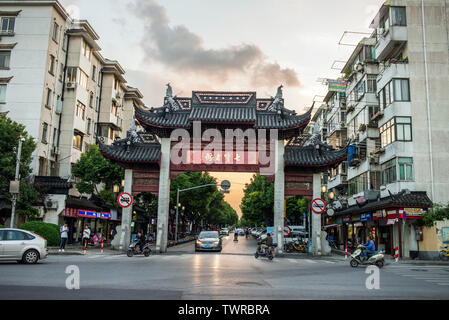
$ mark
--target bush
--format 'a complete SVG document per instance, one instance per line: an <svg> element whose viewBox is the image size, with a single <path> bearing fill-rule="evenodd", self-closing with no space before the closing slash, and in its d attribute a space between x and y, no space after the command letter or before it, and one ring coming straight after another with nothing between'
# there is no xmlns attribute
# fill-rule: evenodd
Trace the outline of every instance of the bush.
<svg viewBox="0 0 449 320"><path fill-rule="evenodd" d="M39 221L33 221L22 224L19 229L27 230L35 233L39 235L47 240L47 246L58 246L60 242L60 237L59 226L54 224L47 223Z"/></svg>
<svg viewBox="0 0 449 320"><path fill-rule="evenodd" d="M0 224L0 228L5 228L5 226L1 225Z"/></svg>

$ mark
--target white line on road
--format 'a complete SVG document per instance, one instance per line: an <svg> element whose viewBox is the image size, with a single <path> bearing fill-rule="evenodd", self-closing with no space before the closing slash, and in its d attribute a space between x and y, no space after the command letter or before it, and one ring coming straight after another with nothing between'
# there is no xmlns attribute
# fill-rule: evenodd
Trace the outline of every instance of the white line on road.
<svg viewBox="0 0 449 320"><path fill-rule="evenodd" d="M309 263L313 263L314 264L318 262L312 260L306 259L303 260Z"/></svg>
<svg viewBox="0 0 449 320"><path fill-rule="evenodd" d="M321 261L329 264L334 264L335 262L324 260Z"/></svg>

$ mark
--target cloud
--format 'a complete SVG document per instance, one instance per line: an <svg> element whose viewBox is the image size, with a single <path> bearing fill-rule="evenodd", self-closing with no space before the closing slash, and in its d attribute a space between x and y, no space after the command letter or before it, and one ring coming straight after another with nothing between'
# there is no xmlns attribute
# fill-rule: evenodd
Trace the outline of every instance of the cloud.
<svg viewBox="0 0 449 320"><path fill-rule="evenodd" d="M155 60L174 71L187 72L205 77L220 79L224 81L231 77L239 77L243 75L248 78L248 82L255 86L272 87L281 83L290 87L299 87L300 83L297 73L293 69L281 67L279 63L270 61L258 46L251 44L240 44L218 49L211 49L205 48L202 38L196 34L192 33L188 28L182 25L169 26L170 22L165 8L160 5L154 0L137 0L136 4L131 8L135 15L144 22L144 37L141 43L147 61Z"/></svg>

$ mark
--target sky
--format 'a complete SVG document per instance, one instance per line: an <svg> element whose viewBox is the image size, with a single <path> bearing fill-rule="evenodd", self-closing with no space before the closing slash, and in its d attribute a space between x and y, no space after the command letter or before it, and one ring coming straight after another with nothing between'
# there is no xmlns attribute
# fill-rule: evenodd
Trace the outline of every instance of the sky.
<svg viewBox="0 0 449 320"><path fill-rule="evenodd" d="M144 102L149 108L162 106L167 82L171 84L174 95L190 97L193 90L240 91L256 91L259 98L275 96L278 85L282 84L286 107L301 113L311 106L314 100L321 101L328 90L318 79L337 78L343 65L340 61L346 61L355 47L338 44L345 31L353 32L372 33L368 26L385 0L348 0L342 1L326 0L96 0L59 0L72 16L88 20L100 37L99 43L103 57L119 61L126 71L125 77L129 85L138 88L144 95ZM250 180L251 174L214 174L219 180L227 176L236 189L226 196L226 200L240 213L239 207L243 185ZM364 34L346 34L341 42L346 44L356 44ZM333 64L339 70L332 69Z"/></svg>

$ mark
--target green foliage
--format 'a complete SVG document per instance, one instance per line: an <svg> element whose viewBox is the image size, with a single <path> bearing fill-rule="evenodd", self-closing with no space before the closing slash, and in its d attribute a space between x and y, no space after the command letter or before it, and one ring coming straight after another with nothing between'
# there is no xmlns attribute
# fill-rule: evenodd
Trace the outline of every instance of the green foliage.
<svg viewBox="0 0 449 320"><path fill-rule="evenodd" d="M431 227L434 226L435 222L438 221L442 221L446 219L449 219L449 204L445 206L439 204L435 204L433 208L429 209L426 213L423 214L423 218L421 224L427 227Z"/></svg>
<svg viewBox="0 0 449 320"><path fill-rule="evenodd" d="M274 202L274 184L268 181L266 177L256 174L252 178L250 184L245 184L244 195L241 205L240 205L245 223L252 225L258 225L262 222L266 225L273 225L274 216L273 212Z"/></svg>
<svg viewBox="0 0 449 320"><path fill-rule="evenodd" d="M0 193L4 194L9 202L11 201L11 195L9 192L9 182L15 179L15 175L19 136L23 137L19 173L20 180L28 177L32 170L30 166L32 154L36 148L36 144L33 139L25 130L25 126L13 121L9 118L5 117L0 117L0 154L2 155L0 158ZM22 180L20 183L20 191L19 198L17 202L17 213L32 218L37 217L39 211L31 206L38 199L39 195L38 191L31 185Z"/></svg>
<svg viewBox="0 0 449 320"><path fill-rule="evenodd" d="M0 228L5 228L5 226L1 225L0 224Z"/></svg>
<svg viewBox="0 0 449 320"><path fill-rule="evenodd" d="M218 191L216 186L210 186L197 189L185 191L180 193L180 200L181 206L185 207L185 215L188 220L196 222L203 220L213 224L231 224L238 221L238 217L236 212L229 204L224 201L224 196ZM175 179L171 181L170 204L170 208L176 208L177 189L184 189L209 184L217 184L216 179L211 176L206 172L187 172L180 175Z"/></svg>
<svg viewBox="0 0 449 320"><path fill-rule="evenodd" d="M72 174L77 178L82 180L76 184L77 190L81 193L93 194L94 192L99 193L96 186L101 183L105 183L105 189L110 190L115 185L120 185L124 175L124 169L109 161L102 156L97 145L91 145L88 151L82 154L80 159L75 164L72 169Z"/></svg>
<svg viewBox="0 0 449 320"><path fill-rule="evenodd" d="M286 214L287 218L289 218L293 216L298 217L302 219L302 215L304 212L307 213L309 204L308 200L304 198L299 196L295 196L288 199L287 198L286 205Z"/></svg>
<svg viewBox="0 0 449 320"><path fill-rule="evenodd" d="M33 221L22 224L19 228L25 230L31 231L39 235L47 240L47 246L55 246L59 245L60 239L60 231L59 233L60 228L58 225L47 223L40 221Z"/></svg>
<svg viewBox="0 0 449 320"><path fill-rule="evenodd" d="M157 196L149 192L142 192L135 197L136 204L145 209L146 212L150 215L155 215L157 214L158 200Z"/></svg>

